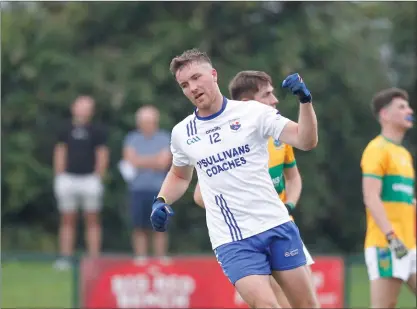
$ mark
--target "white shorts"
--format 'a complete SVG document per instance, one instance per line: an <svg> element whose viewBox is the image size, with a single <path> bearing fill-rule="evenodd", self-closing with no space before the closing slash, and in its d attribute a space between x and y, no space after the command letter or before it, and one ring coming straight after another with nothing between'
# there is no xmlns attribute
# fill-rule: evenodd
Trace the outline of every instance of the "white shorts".
<svg viewBox="0 0 417 309"><path fill-rule="evenodd" d="M303 250L306 257L306 261L307 261L306 265L309 266L315 263L312 257L304 244L303 242Z"/></svg>
<svg viewBox="0 0 417 309"><path fill-rule="evenodd" d="M96 174L80 175L64 173L55 177L54 184L54 191L60 212L75 212L80 204L84 211L89 211L93 212L101 209L102 202L103 186L99 177Z"/></svg>
<svg viewBox="0 0 417 309"><path fill-rule="evenodd" d="M416 250L415 248L409 251L409 253L401 259L397 259L394 254L389 249L385 248L370 247L365 249L365 260L367 267L369 280L374 280L380 278L397 278L402 280L406 282L409 278L411 274L416 274Z"/></svg>

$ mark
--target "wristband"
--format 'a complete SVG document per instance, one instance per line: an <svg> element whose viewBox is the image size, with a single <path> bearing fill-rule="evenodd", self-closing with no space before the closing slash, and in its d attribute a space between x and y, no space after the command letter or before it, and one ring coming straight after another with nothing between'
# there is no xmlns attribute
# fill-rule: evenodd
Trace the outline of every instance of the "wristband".
<svg viewBox="0 0 417 309"><path fill-rule="evenodd" d="M307 96L299 97L300 104L311 103L312 103L312 95L310 94Z"/></svg>
<svg viewBox="0 0 417 309"><path fill-rule="evenodd" d="M385 234L387 240L389 241L395 238L396 238L395 232L393 231L388 232L386 235Z"/></svg>
<svg viewBox="0 0 417 309"><path fill-rule="evenodd" d="M167 202L166 198L162 196L159 196L155 199L162 202L166 204L167 204Z"/></svg>

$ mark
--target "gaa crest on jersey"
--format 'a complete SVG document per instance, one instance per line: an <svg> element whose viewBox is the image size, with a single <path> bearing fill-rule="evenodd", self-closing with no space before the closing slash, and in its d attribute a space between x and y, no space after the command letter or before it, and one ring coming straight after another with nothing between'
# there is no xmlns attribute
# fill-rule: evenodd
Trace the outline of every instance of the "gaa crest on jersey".
<svg viewBox="0 0 417 309"><path fill-rule="evenodd" d="M238 117L237 119L229 120L229 124L230 128L232 131L232 132L236 132L240 130L241 129L241 125L240 120Z"/></svg>

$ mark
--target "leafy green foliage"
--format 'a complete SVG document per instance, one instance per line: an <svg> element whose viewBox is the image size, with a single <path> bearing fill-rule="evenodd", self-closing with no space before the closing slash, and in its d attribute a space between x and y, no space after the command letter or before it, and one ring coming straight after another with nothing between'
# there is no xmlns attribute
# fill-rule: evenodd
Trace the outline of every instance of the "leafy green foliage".
<svg viewBox="0 0 417 309"><path fill-rule="evenodd" d="M56 234L58 218L52 191L52 153L58 127L69 115L69 105L76 96L84 93L93 95L98 102L96 119L108 126L110 134L111 166L107 179L104 215L105 250L130 250L125 186L116 168L125 134L134 127L134 111L143 104L155 104L161 111L162 128L169 129L193 110L168 71L170 60L185 49L198 47L208 52L220 76L220 86L226 94L228 81L237 71L247 69L264 70L272 74L281 102L280 111L296 120L298 105L293 97L279 90L281 81L289 73L300 72L313 93L320 131L318 148L308 153L297 152L297 161L303 177L304 189L296 218L306 242L313 251L361 251L364 232L364 213L361 195L360 156L368 141L378 133L378 128L369 111L369 102L374 92L391 85L403 86L415 99L416 65L415 58L416 40L414 33L416 26L415 3L374 3L216 2L58 3L10 3L2 12L2 156L2 202L3 238L17 240L9 243L9 247L32 248L34 240L21 241L19 229L43 230L50 235ZM192 204L193 186L186 195L176 206L177 214L171 228L172 251L209 251L210 246L204 222L204 211ZM412 151L417 149L415 134L408 139Z"/></svg>

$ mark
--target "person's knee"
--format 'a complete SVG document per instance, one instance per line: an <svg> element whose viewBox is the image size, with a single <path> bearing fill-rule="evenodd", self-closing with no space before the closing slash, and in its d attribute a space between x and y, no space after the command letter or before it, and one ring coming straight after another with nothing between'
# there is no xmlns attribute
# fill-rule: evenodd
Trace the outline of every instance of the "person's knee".
<svg viewBox="0 0 417 309"><path fill-rule="evenodd" d="M64 227L70 228L74 228L76 224L76 213L70 212L66 212L61 214L61 225Z"/></svg>
<svg viewBox="0 0 417 309"><path fill-rule="evenodd" d="M277 300L272 289L270 280L268 275L250 275L242 278L236 281L235 285L237 290L245 302L252 308L280 308Z"/></svg>
<svg viewBox="0 0 417 309"><path fill-rule="evenodd" d="M380 279L371 280L371 304L372 308L395 308L397 303L403 281L399 279L395 278L378 278Z"/></svg>
<svg viewBox="0 0 417 309"><path fill-rule="evenodd" d="M320 308L320 302L319 304L317 297L316 299L314 292L311 296L306 298L302 305L303 308Z"/></svg>
<svg viewBox="0 0 417 309"><path fill-rule="evenodd" d="M253 306L250 307L259 309L264 308L280 308L276 299L263 299L259 298L254 301Z"/></svg>
<svg viewBox="0 0 417 309"><path fill-rule="evenodd" d="M280 307L277 300L272 293L261 293L257 292L259 293L252 293L252 295L247 295L250 297L243 297L243 298L247 303L250 308L258 308L256 309L263 308L280 308Z"/></svg>
<svg viewBox="0 0 417 309"><path fill-rule="evenodd" d="M135 227L133 230L133 234L137 237L149 237L150 231L148 231L148 230L141 227Z"/></svg>
<svg viewBox="0 0 417 309"><path fill-rule="evenodd" d="M91 228L100 227L100 217L98 212L86 212L85 215L85 222L87 226Z"/></svg>
<svg viewBox="0 0 417 309"><path fill-rule="evenodd" d="M309 294L305 294L304 297L300 297L292 300L292 305L297 308L320 308L320 305L317 299L314 294L315 293L311 293Z"/></svg>
<svg viewBox="0 0 417 309"><path fill-rule="evenodd" d="M271 275L270 279L272 288L276 298L279 304L282 308L291 308L291 306L287 298L279 285L273 277Z"/></svg>
<svg viewBox="0 0 417 309"><path fill-rule="evenodd" d="M371 307L374 308L396 308L397 300L394 298L386 298L380 297L382 298L377 298L372 301Z"/></svg>

